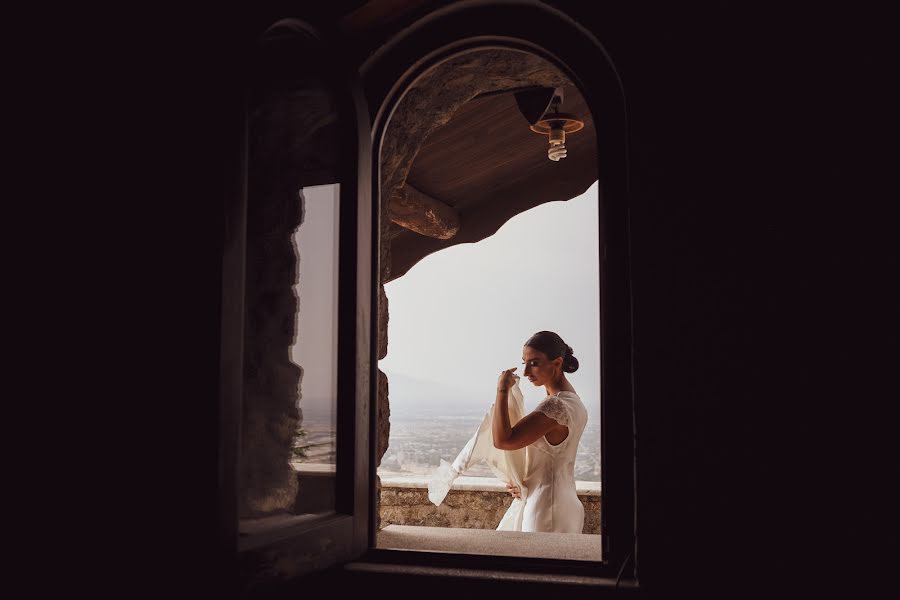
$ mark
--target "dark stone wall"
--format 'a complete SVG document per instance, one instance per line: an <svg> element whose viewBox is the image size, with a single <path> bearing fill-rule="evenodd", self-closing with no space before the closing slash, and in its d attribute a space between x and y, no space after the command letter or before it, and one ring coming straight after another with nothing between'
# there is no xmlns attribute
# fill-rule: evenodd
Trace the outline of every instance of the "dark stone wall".
<svg viewBox="0 0 900 600"><path fill-rule="evenodd" d="M874 435L885 388L897 389L883 377L886 323L880 281L897 256L887 252L882 224L883 146L877 139L886 115L880 65L888 55L870 13L783 5L777 12L744 10L728 5L656 5L652 17L624 4L603 7L567 1L556 3L597 34L618 68L627 101L631 158L630 189L637 437L638 561L643 587L663 597L675 590L695 590L699 581L732 597L778 588L797 597L826 589L831 593L873 586L888 547L897 547L897 535L882 536L884 499L882 434Z"/></svg>
<svg viewBox="0 0 900 600"><path fill-rule="evenodd" d="M896 221L891 215L898 189L891 151L893 46L889 19L860 7L780 5L594 3L553 0L601 40L621 75L629 110L635 338L639 573L646 597L742 597L835 595L847 598L882 597L876 585L897 550L896 529L890 526L896 433L889 412L896 406ZM121 596L155 587L206 596L214 586L226 592L233 572L221 474L221 428L222 254L230 248L228 206L241 191L243 115L239 65L247 44L247 23L263 23L270 15L250 9L187 23L189 8L164 12L152 28L132 19L123 38L141 44L141 58L108 79L130 75L142 83L138 97L98 102L107 118L129 134L100 172L91 153L82 174L112 187L110 206L124 212L123 189L131 209L112 248L128 248L137 293L125 295L118 280L107 304L121 308L117 337L90 360L110 359L107 370L121 385L111 386L108 431L145 436L158 442L129 452L130 468L151 474L120 507L103 505L103 521L113 522L117 542L92 553L82 573L94 574L98 563ZM519 596L514 583L355 574L351 584L446 590ZM353 51L364 57L396 31ZM319 22L334 29L341 15L328 13ZM135 573L135 565L165 565L165 569ZM152 377L135 372L135 365L153 365ZM324 590L351 579L342 571ZM137 314L144 320L139 334L130 325ZM118 39L101 53L122 52ZM74 485L86 485L80 469Z"/></svg>

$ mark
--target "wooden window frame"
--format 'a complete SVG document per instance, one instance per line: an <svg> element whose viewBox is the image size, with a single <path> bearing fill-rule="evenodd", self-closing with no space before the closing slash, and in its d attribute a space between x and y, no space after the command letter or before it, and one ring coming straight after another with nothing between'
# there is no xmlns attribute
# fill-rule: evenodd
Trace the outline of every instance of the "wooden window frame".
<svg viewBox="0 0 900 600"><path fill-rule="evenodd" d="M362 560L370 564L403 565L410 568L467 569L485 573L500 571L540 573L544 576L582 576L606 581L621 578L636 579L636 549L635 438L632 369L632 314L629 252L628 181L625 104L621 83L609 57L593 35L559 11L535 2L496 3L472 2L449 6L430 13L376 51L361 68L369 102L379 107L373 119L372 198L380 201L380 149L393 111L416 80L435 65L467 51L496 48L525 51L549 61L578 86L592 111L597 139L599 187L599 219L601 390L601 475L603 495L601 521L603 560L598 562L403 551L376 548L375 512L379 502L372 487L369 541L370 550ZM370 432L372 457L376 453L377 433L374 413ZM377 373L377 360L374 333L370 372ZM374 482L375 464L370 460L370 477ZM373 265L375 282L381 269Z"/></svg>
<svg viewBox="0 0 900 600"><path fill-rule="evenodd" d="M378 49L361 65L360 74L367 85L364 96L355 71L311 29L298 21L295 25L307 33L317 61L327 61L341 114L349 118L341 129L343 156L341 163L338 335L337 481L335 513L268 534L248 545L256 551L283 545L315 552L323 538L336 540L341 549L327 560L353 571L382 568L477 574L516 573L522 579L539 574L544 580L574 576L603 585L623 574L626 579L636 576L636 478L632 354L632 314L629 241L627 138L624 93L612 62L590 32L559 11L538 2L455 2L427 14ZM393 110L414 81L431 67L461 52L494 47L527 51L555 65L576 84L591 108L597 138L599 193L601 444L603 504L601 522L603 561L593 562L387 550L376 548L375 456L377 449L377 287L379 282L380 146ZM222 297L222 338L219 440L220 542L227 555L241 559L238 546L237 479L243 377L244 277L247 201L247 113L244 105L235 108L235 123L241 132L241 150L235 153L236 192L226 200ZM368 107L377 107L370 128Z"/></svg>
<svg viewBox="0 0 900 600"><path fill-rule="evenodd" d="M274 550L313 556L322 554L321 539L332 540L324 560L335 563L347 562L367 551L369 523L369 413L371 393L368 365L371 354L371 324L375 301L371 267L374 243L370 175L370 133L368 111L358 79L313 27L298 19L286 19L267 24L264 29L247 32L245 39L260 40L266 31L278 26L296 33L296 62L299 70L310 63L333 92L341 125L339 129L341 155L337 176L339 184L337 382L336 488L334 513L297 518L293 524L250 536L240 537L238 508L240 435L242 414L245 266L247 249L248 95L253 79L253 47L248 48L241 85L243 101L234 116L240 128L240 148L234 165L241 178L233 183L237 192L227 199L225 209L222 298L219 475L220 544L238 565L254 562L246 556Z"/></svg>

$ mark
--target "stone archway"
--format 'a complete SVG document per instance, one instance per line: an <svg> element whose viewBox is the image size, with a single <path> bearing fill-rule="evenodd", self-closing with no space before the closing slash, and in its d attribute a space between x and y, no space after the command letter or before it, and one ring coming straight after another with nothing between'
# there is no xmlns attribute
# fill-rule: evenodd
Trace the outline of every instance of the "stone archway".
<svg viewBox="0 0 900 600"><path fill-rule="evenodd" d="M445 61L434 67L419 78L398 103L384 132L380 158L381 174L380 188L382 201L380 219L381 232L378 319L378 360L387 357L389 309L383 285L398 275L392 272L391 242L404 234L419 240L418 235L439 239L451 238L467 226L464 218L454 220L454 209L427 195L421 200L419 191L408 185L407 179L420 151L430 136L449 123L466 103L485 95L534 87L553 88L573 85L555 66L535 55L511 49L488 48L468 52ZM390 421L389 383L386 375L378 369L377 448L376 467L380 465L389 443ZM490 236L511 214L492 216L499 221L465 237L467 242ZM427 218L419 218L420 228L409 222L416 210ZM595 167L585 179L584 190L596 179ZM537 204L532 203L519 208L519 213ZM578 194L573 194L564 198L548 198L544 201L566 199ZM596 153L592 152L590 158L596 165Z"/></svg>

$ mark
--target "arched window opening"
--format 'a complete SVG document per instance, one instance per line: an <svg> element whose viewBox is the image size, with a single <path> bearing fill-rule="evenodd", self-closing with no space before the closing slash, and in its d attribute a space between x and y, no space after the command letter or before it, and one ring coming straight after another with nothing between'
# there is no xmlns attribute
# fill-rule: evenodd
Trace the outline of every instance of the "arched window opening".
<svg viewBox="0 0 900 600"><path fill-rule="evenodd" d="M600 561L600 523L599 199L597 181L596 137L589 108L577 88L556 66L533 54L509 48L489 47L454 55L419 77L397 106L385 131L381 152L382 242L382 282L403 296L402 304L388 308L388 295L381 291L379 354L381 361L378 420L379 512L378 547L471 552L472 546L487 554ZM535 331L558 329L581 348L583 395L591 417L581 448L579 495L585 506L584 533L552 545L518 533L493 532L512 499L496 478L460 479L445 505L435 506L428 501L426 486L440 459L452 461L490 408L498 370L518 365L522 343ZM456 277L476 295L465 299L434 296L447 281L428 280L430 274ZM557 115L554 127L576 119L581 130L551 144L548 135L533 131ZM400 330L418 338L401 349L404 338L387 335ZM525 406L532 408L538 399L529 389ZM503 278L503 270L519 271L521 277ZM474 467L469 475L486 475L484 467ZM418 291L403 283L406 278L417 281ZM455 335L440 334L451 322Z"/></svg>

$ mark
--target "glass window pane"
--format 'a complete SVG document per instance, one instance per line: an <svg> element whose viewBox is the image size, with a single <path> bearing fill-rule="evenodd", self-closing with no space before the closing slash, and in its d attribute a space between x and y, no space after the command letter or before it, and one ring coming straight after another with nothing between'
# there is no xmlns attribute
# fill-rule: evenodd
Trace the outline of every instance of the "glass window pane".
<svg viewBox="0 0 900 600"><path fill-rule="evenodd" d="M315 63L305 70L289 37L274 36L264 47L249 100L248 141L248 188L245 293L244 380L241 449L239 469L239 509L241 533L277 529L312 515L329 514L335 511L336 461L336 422L339 189L339 122L334 95L325 80L314 71Z"/></svg>
<svg viewBox="0 0 900 600"><path fill-rule="evenodd" d="M292 464L306 488L299 491L297 511L333 510L336 458L337 337L339 184L305 187L300 192L300 200L303 204L303 221L293 238L299 255L298 278L294 288L298 297L297 338L291 349L291 360L302 369L299 404L302 421L294 442Z"/></svg>

